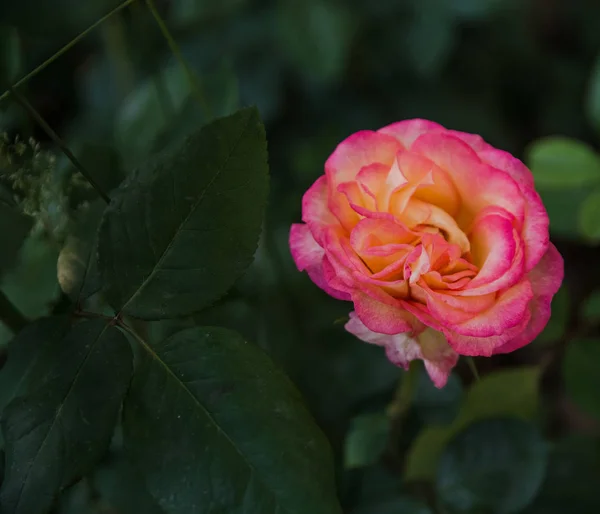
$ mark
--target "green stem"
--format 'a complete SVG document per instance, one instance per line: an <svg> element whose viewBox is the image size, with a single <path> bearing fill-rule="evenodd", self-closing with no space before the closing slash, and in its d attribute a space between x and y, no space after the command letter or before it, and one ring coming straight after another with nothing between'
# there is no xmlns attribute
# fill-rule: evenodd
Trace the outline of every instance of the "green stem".
<svg viewBox="0 0 600 514"><path fill-rule="evenodd" d="M106 20L137 0L125 0L124 2L98 20L68 43L53 55L29 73L16 82L12 87L16 89L25 83L40 72L57 59L75 45L89 33ZM10 92L10 88L0 96L0 102L9 96Z"/></svg>
<svg viewBox="0 0 600 514"><path fill-rule="evenodd" d="M471 370L476 381L480 381L480 377L474 360L473 357L467 357L467 362Z"/></svg>
<svg viewBox="0 0 600 514"><path fill-rule="evenodd" d="M187 76L195 96L204 112L207 119L211 119L212 115L210 108L203 94L202 89L197 77L185 59L179 47L168 29L165 22L156 8L153 0L146 0L146 3L149 9L156 21L172 52L184 70Z"/></svg>
<svg viewBox="0 0 600 514"><path fill-rule="evenodd" d="M26 326L28 322L27 320L2 291L0 289L0 319L12 332L16 334Z"/></svg>
<svg viewBox="0 0 600 514"><path fill-rule="evenodd" d="M85 169L56 133L47 123L43 118L27 100L24 96L12 87L9 90L13 95L19 104L30 114L46 133L63 152L75 167L86 179L92 186L107 204L111 201L108 196L100 187L90 174Z"/></svg>

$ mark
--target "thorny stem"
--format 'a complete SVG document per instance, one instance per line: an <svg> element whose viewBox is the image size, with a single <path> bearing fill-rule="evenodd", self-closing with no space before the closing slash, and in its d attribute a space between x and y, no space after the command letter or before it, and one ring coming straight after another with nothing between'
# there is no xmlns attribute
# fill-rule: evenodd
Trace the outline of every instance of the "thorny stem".
<svg viewBox="0 0 600 514"><path fill-rule="evenodd" d="M165 22L156 8L154 0L146 0L146 3L149 9L156 21L172 52L184 70L187 76L195 96L204 112L207 119L210 119L212 114L209 106L205 98L200 84L197 77L185 59L178 45L172 36Z"/></svg>
<svg viewBox="0 0 600 514"><path fill-rule="evenodd" d="M29 73L23 77L12 86L15 89L26 83L29 80L40 72L70 49L89 33L109 18L137 0L125 0L124 2L102 17L64 46L53 55ZM9 87L0 97L0 102L9 96L11 91Z"/></svg>
<svg viewBox="0 0 600 514"><path fill-rule="evenodd" d="M13 95L19 104L30 114L46 133L63 152L75 167L91 185L107 204L111 201L108 196L100 187L90 174L85 169L54 130L49 125L21 93L11 86L9 90Z"/></svg>

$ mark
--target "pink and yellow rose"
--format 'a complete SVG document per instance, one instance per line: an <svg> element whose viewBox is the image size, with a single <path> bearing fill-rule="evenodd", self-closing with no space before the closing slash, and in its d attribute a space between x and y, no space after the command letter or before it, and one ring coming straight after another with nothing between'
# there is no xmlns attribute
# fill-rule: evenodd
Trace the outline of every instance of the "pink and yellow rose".
<svg viewBox="0 0 600 514"><path fill-rule="evenodd" d="M485 143L480 136L449 130L433 122L416 119L393 124L376 131L359 131L341 142L325 164L325 172L303 196L302 223L291 226L290 249L299 271L305 270L316 284L332 296L355 304L345 328L362 340L382 346L392 362L405 368L412 359L422 359L435 385L442 388L459 355L482 356L510 352L530 343L549 321L551 300L563 280L563 260L549 240L548 216L534 185L532 174L520 160Z"/></svg>

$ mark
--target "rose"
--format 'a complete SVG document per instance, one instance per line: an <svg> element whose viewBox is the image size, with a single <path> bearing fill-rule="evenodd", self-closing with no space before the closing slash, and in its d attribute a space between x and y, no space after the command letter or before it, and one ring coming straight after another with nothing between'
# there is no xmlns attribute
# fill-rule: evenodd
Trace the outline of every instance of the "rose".
<svg viewBox="0 0 600 514"><path fill-rule="evenodd" d="M485 143L480 136L445 129L434 122L417 119L392 124L377 131L359 131L340 143L325 164L325 172L303 196L302 217L305 224L293 224L290 234L291 253L299 270L306 270L313 281L332 296L355 304L346 329L361 339L384 347L391 361L406 368L411 359L422 359L434 383L442 388L459 355L482 356L511 352L529 343L539 334L549 319L551 300L562 282L564 262L549 240L547 213L534 187L533 175L521 161Z"/></svg>

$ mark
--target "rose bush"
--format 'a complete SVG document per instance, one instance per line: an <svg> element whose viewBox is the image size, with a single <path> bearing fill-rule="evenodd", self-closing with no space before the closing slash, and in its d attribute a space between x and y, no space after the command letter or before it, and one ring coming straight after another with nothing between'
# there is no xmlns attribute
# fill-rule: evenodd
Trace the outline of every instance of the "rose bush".
<svg viewBox="0 0 600 514"><path fill-rule="evenodd" d="M361 339L385 347L389 360L406 368L411 359L422 359L435 385L442 388L459 355L482 356L511 352L529 343L539 334L549 319L551 300L563 279L563 260L549 240L548 215L534 187L533 176L523 163L506 152L490 147L480 136L449 130L434 122L416 119L393 124L376 131L359 131L341 142L325 164L325 172L303 196L302 224L293 224L290 234L291 253L299 270L306 270L313 281L332 296L355 304L346 329Z"/></svg>

